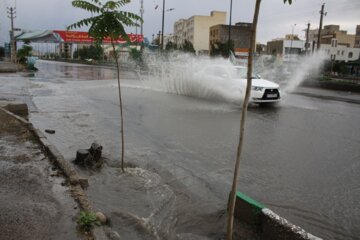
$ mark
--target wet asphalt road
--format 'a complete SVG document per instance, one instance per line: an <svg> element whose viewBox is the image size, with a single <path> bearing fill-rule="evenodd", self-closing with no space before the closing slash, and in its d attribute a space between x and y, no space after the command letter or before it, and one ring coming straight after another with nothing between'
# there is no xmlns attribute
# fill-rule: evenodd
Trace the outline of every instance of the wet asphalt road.
<svg viewBox="0 0 360 240"><path fill-rule="evenodd" d="M250 107L246 129L246 139L240 173L239 190L261 202L274 211L313 234L326 239L360 239L360 174L360 127L359 123L360 109L358 104L314 98L291 94L287 94L280 105L270 108ZM199 225L204 223L208 215L225 208L231 182L239 130L240 108L236 105L155 91L144 87L140 81L132 80L123 80L123 89L125 108L125 143L127 161L159 173L167 184L177 192L186 191L186 198L178 200L176 232L196 232ZM110 70L102 70L98 68L66 66L56 63L39 62L38 67L41 71L32 76L23 76L27 81L21 89L30 93L32 104L31 122L43 130L47 128L56 129L56 134L48 137L70 161L74 157L77 148L88 148L93 140L99 141L104 147L104 151L111 163L116 164L119 154L119 117L116 82ZM0 89L10 95L10 89ZM111 79L105 80L85 81L91 79Z"/></svg>

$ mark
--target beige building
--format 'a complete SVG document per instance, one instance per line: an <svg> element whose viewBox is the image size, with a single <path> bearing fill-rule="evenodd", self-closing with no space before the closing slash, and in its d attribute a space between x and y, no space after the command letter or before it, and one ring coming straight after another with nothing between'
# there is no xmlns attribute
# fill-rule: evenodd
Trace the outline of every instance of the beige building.
<svg viewBox="0 0 360 240"><path fill-rule="evenodd" d="M230 36L231 40L234 44L234 48L250 48L250 40L252 25L251 23L246 23L240 22L230 27ZM217 43L227 43L229 39L229 25L226 25L221 24L210 27L210 39L209 37L210 42L210 46Z"/></svg>
<svg viewBox="0 0 360 240"><path fill-rule="evenodd" d="M331 44L334 38L335 39L336 39L339 45L344 45L351 48L354 47L355 39L355 35L353 34L347 34L347 31L341 30L339 25L326 25L322 31L321 32L321 37L320 44Z"/></svg>
<svg viewBox="0 0 360 240"><path fill-rule="evenodd" d="M338 45L343 45L352 48L354 47L356 42L355 41L356 36L353 34L349 34L344 30L340 30L340 26L338 25L325 25L320 34L320 44L323 45L321 44L331 45L335 38ZM318 35L318 29L314 29L309 31L309 42L314 44L316 47Z"/></svg>
<svg viewBox="0 0 360 240"><path fill-rule="evenodd" d="M327 25L321 30L320 41L320 49L324 50L327 55L329 60L336 61L343 61L347 62L356 60L360 58L360 25L356 26L356 34L348 34L347 31L341 30L339 25ZM314 30L310 30L309 35L310 43L316 48L318 32L318 28Z"/></svg>
<svg viewBox="0 0 360 240"><path fill-rule="evenodd" d="M187 19L181 19L175 22L174 27L174 33L173 37L176 45L181 46L184 42L186 40L192 43L196 52L209 52L209 35L210 27L216 25L221 24L225 24L226 20L226 12L218 11L212 11L209 16L205 16L195 15Z"/></svg>
<svg viewBox="0 0 360 240"><path fill-rule="evenodd" d="M355 38L355 42L354 47L356 48L360 48L360 25L357 25L356 28Z"/></svg>
<svg viewBox="0 0 360 240"><path fill-rule="evenodd" d="M304 51L305 51L305 42L304 40L300 40L298 36L293 34L288 34L283 38L275 39L271 41L267 42L267 53L273 55L278 56L282 58L284 62L293 62L297 61L298 56Z"/></svg>

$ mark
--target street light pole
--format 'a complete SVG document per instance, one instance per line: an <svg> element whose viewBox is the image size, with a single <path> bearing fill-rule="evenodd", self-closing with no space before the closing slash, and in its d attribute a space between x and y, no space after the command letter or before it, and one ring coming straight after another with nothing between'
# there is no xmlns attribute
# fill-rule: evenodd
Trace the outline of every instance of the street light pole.
<svg viewBox="0 0 360 240"><path fill-rule="evenodd" d="M229 49L230 47L231 36L231 32L232 16L232 0L230 0L230 8L229 13L230 11L229 22L229 30L228 35Z"/></svg>
<svg viewBox="0 0 360 240"><path fill-rule="evenodd" d="M140 15L142 20L141 23L140 30L140 34L143 35L143 15L144 13L143 0L141 0Z"/></svg>
<svg viewBox="0 0 360 240"><path fill-rule="evenodd" d="M293 24L292 27L291 37L290 48L289 62L291 62L292 52L292 46L294 35L294 29L297 24Z"/></svg>
<svg viewBox="0 0 360 240"><path fill-rule="evenodd" d="M16 63L16 42L14 34L14 18L16 18L15 14L16 14L15 8L11 7L12 8L8 8L8 12L6 12L10 15L8 16L11 20L11 29L10 33L11 51L11 61L15 63Z"/></svg>
<svg viewBox="0 0 360 240"><path fill-rule="evenodd" d="M160 47L161 45L161 50L163 50L164 38L164 28L165 12L165 0L163 0L162 16L162 27L161 38L161 42Z"/></svg>

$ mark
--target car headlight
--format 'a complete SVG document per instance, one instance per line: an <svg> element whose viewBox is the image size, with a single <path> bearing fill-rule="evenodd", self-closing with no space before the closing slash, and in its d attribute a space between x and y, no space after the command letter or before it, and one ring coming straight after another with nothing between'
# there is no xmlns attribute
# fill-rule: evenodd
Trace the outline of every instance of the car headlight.
<svg viewBox="0 0 360 240"><path fill-rule="evenodd" d="M263 91L264 88L263 87L253 86L252 85L252 90L257 91Z"/></svg>

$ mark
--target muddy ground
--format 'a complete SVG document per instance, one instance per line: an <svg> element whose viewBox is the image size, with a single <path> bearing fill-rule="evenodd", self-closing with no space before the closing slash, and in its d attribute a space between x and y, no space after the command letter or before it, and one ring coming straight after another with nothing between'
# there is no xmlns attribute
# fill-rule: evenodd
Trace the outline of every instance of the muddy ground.
<svg viewBox="0 0 360 240"><path fill-rule="evenodd" d="M65 186L64 181L65 181L43 153L31 134L24 125L14 118L8 115L0 109L0 239L8 240L15 239L39 240L42 239L80 239L77 233L76 228L75 218L78 211L76 202L70 196L69 189Z"/></svg>

